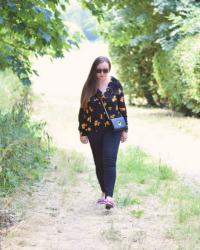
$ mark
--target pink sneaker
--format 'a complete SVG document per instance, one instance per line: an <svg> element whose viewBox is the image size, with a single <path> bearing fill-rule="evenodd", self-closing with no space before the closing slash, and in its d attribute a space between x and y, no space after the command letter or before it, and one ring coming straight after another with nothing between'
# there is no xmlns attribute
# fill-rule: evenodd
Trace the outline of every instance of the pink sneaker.
<svg viewBox="0 0 200 250"><path fill-rule="evenodd" d="M105 199L105 208L108 209L114 208L115 206L114 202L111 200Z"/></svg>
<svg viewBox="0 0 200 250"><path fill-rule="evenodd" d="M105 198L100 198L97 200L97 204L105 204L106 202Z"/></svg>

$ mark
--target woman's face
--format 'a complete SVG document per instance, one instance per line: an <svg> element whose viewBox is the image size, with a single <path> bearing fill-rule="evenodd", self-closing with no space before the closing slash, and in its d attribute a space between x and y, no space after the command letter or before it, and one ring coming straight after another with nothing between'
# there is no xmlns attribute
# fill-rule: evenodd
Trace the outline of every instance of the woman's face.
<svg viewBox="0 0 200 250"><path fill-rule="evenodd" d="M106 62L105 62L98 64L98 65L96 69L96 73L98 81L99 80L105 80L107 78L109 71L109 64Z"/></svg>

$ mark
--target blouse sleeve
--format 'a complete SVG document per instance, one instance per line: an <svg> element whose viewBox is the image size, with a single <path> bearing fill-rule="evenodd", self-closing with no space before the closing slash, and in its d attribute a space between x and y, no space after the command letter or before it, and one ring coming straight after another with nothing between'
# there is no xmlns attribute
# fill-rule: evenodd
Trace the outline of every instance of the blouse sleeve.
<svg viewBox="0 0 200 250"><path fill-rule="evenodd" d="M87 119L87 115L86 111L82 108L80 108L78 117L79 119L79 125L78 129L80 133L80 136L87 136L87 125L88 127Z"/></svg>
<svg viewBox="0 0 200 250"><path fill-rule="evenodd" d="M127 127L126 131L128 131L128 124L127 115L127 111L125 101L124 95L123 88L120 82L119 81L118 96L117 94L118 103L118 107L120 112L124 118L126 123Z"/></svg>

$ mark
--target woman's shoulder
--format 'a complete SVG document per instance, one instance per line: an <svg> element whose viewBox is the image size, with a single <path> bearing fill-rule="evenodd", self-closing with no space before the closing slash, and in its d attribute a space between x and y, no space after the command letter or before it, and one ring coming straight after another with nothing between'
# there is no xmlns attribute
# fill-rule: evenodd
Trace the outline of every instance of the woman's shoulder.
<svg viewBox="0 0 200 250"><path fill-rule="evenodd" d="M112 76L111 81L111 85L110 86L114 94L120 94L122 87L120 81L116 78Z"/></svg>
<svg viewBox="0 0 200 250"><path fill-rule="evenodd" d="M111 81L114 87L120 87L121 85L120 81L115 77L113 76L111 76Z"/></svg>

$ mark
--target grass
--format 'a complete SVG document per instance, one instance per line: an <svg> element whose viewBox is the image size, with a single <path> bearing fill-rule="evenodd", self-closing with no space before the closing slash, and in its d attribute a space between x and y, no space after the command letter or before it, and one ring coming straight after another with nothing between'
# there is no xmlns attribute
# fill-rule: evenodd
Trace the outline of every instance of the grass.
<svg viewBox="0 0 200 250"><path fill-rule="evenodd" d="M116 202L117 200L118 205L121 207L123 207L136 204L140 204L140 200L136 198L132 198L130 194L129 192L129 194L122 196L118 196Z"/></svg>
<svg viewBox="0 0 200 250"><path fill-rule="evenodd" d="M23 93L24 88L25 88L21 83L15 74L9 69L8 69L4 71L0 71L0 109L4 111L9 111L16 103L20 97Z"/></svg>
<svg viewBox="0 0 200 250"><path fill-rule="evenodd" d="M153 108L145 108L133 107L129 106L129 116L133 116L135 120L136 119L144 120L149 123L158 123L166 125L164 126L169 126L177 129L181 132L191 135L196 138L200 138L200 128L199 119L194 117L187 117L182 114L178 112L173 111L169 109Z"/></svg>
<svg viewBox="0 0 200 250"><path fill-rule="evenodd" d="M144 210L131 210L131 212L130 213L134 215L136 218L140 218L144 213Z"/></svg>
<svg viewBox="0 0 200 250"><path fill-rule="evenodd" d="M62 194L62 201L64 205L66 198L66 193L69 192L72 185L76 183L78 174L86 171L87 167L87 162L85 156L74 150L69 151L69 150L54 148L54 152L52 158L51 164L44 170L40 173L40 177L36 182L32 182L28 185L24 183L18 187L11 193L0 199L0 213L6 209L7 213L8 220L15 222L16 218L19 219L23 218L26 212L27 208L33 208L36 206L37 200L29 198L33 196L35 190L39 189L47 183L45 182L54 182L58 184L58 188L61 188ZM4 227L0 220L0 229ZM52 211L52 216L54 216L56 211ZM11 215L14 214L14 217Z"/></svg>
<svg viewBox="0 0 200 250"><path fill-rule="evenodd" d="M181 179L171 168L160 161L156 161L140 149L141 148L129 146L126 151L120 151L118 158L118 176L116 184L116 201L120 207L130 207L130 213L136 218L141 219L145 213L142 200L147 198L154 197L159 199L165 208L166 205L172 207L174 219L174 225L167 233L168 237L172 238L175 240L180 241L179 247L183 247L188 246L188 248L179 248L182 249L197 249L200 245L200 196L199 187L196 187L196 191L192 188L186 185Z"/></svg>
<svg viewBox="0 0 200 250"><path fill-rule="evenodd" d="M147 187L146 191L151 193L155 193L159 188L162 182L162 181L169 180L174 181L177 177L175 172L170 168L166 165L155 161L143 151L136 147L135 148L131 147L127 147L127 149L125 152L121 151L119 152L118 163L118 169L120 173L119 182L123 184L134 182L141 184L143 184Z"/></svg>
<svg viewBox="0 0 200 250"><path fill-rule="evenodd" d="M60 175L58 184L62 186L64 186L69 183L69 184L73 184L76 182L77 178L77 174L82 173L87 170L87 161L84 155L79 152L75 150L69 150L61 149L57 149L57 150L54 156L53 161L54 167L59 170Z"/></svg>

